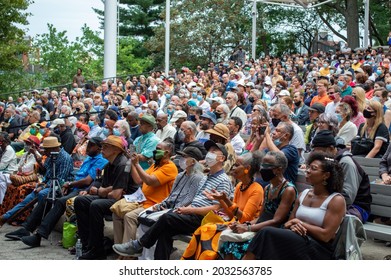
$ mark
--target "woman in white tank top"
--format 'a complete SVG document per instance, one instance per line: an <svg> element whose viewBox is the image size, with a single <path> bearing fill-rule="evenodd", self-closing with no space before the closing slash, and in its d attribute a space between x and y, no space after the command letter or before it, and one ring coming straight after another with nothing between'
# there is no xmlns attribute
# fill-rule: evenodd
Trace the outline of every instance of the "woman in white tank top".
<svg viewBox="0 0 391 280"><path fill-rule="evenodd" d="M340 194L343 184L343 171L341 166L329 155L319 152L312 152L308 160L306 174L307 182L311 184L313 188L302 192L296 201L294 209L291 214L289 221L285 223L284 228L265 228L259 232L253 239L249 246L246 254L243 259L297 259L311 259L315 260L326 259L331 259L334 251L333 242L336 233L345 215L346 209L345 199Z"/></svg>

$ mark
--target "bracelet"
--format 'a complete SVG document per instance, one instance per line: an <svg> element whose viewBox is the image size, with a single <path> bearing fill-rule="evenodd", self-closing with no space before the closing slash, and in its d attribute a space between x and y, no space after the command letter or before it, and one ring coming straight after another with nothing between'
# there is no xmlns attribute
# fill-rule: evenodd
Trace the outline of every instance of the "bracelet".
<svg viewBox="0 0 391 280"><path fill-rule="evenodd" d="M248 231L251 232L251 223L250 222L246 222Z"/></svg>

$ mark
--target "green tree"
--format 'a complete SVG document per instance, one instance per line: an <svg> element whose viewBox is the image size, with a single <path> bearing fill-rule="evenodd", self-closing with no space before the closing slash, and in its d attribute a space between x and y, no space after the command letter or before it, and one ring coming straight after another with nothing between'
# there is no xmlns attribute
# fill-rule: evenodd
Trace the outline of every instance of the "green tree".
<svg viewBox="0 0 391 280"><path fill-rule="evenodd" d="M28 25L27 17L29 14L25 12L30 3L30 0L2 0L0 6L0 85L0 92L6 92L14 88L18 84L19 80L23 73L22 55L28 52L29 48L29 40L25 36L24 30L17 25Z"/></svg>
<svg viewBox="0 0 391 280"><path fill-rule="evenodd" d="M142 73L150 69L152 62L149 58L141 58L138 50L143 49L142 44L140 41L133 39L129 37L125 37L120 39L119 48L119 53L117 63L117 76L123 76L131 74Z"/></svg>

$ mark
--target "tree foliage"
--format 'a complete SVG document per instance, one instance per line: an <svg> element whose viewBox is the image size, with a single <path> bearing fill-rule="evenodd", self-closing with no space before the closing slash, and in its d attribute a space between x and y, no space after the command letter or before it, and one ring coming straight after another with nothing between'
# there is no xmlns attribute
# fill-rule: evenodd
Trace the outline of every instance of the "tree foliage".
<svg viewBox="0 0 391 280"><path fill-rule="evenodd" d="M22 58L23 53L27 53L29 49L29 40L25 36L24 30L19 26L28 24L27 19L28 13L25 11L30 3L30 0L2 0L0 6L0 73L1 71L0 80L0 91L3 92L12 89L17 83L23 69Z"/></svg>

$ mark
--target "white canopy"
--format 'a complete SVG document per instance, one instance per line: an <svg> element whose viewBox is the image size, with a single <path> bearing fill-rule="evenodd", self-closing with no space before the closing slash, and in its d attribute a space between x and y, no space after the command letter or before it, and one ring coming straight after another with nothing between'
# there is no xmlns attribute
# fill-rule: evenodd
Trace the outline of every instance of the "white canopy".
<svg viewBox="0 0 391 280"><path fill-rule="evenodd" d="M257 2L261 2L266 4L270 4L286 6L300 6L304 8L313 8L334 0L256 0Z"/></svg>

